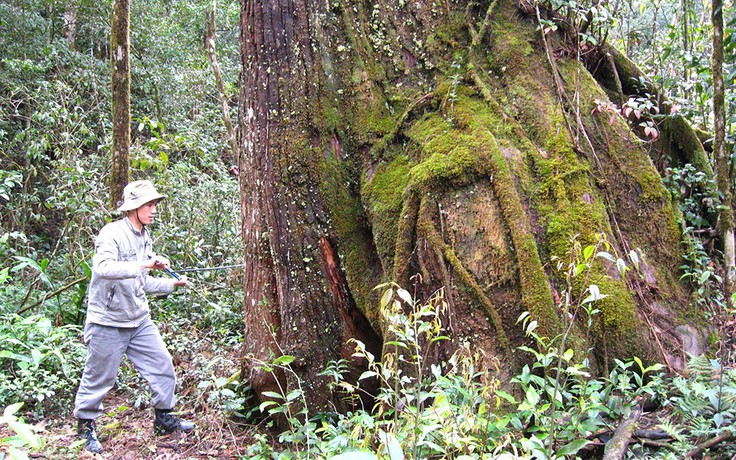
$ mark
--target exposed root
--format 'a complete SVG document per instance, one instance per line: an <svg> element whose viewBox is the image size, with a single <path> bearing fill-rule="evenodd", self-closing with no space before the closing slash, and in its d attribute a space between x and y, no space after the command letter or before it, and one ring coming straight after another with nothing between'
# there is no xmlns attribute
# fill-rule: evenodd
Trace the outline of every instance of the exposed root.
<svg viewBox="0 0 736 460"><path fill-rule="evenodd" d="M471 289L481 303L486 313L490 318L496 330L499 342L505 349L510 349L510 343L507 335L503 327L502 319L495 307L482 288L464 266L453 250L447 245L429 217L425 206L419 216L418 228L427 239L432 246L440 250L455 272L457 273L464 284Z"/></svg>

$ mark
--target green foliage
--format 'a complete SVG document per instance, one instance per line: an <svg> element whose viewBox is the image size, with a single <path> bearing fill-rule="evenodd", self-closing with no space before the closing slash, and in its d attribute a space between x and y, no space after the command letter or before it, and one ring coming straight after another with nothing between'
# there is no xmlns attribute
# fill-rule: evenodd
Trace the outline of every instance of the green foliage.
<svg viewBox="0 0 736 460"><path fill-rule="evenodd" d="M284 448L282 452L262 439L252 445L248 458L280 458L477 459L534 458L541 459L561 459L575 454L589 443L585 438L591 433L606 427L609 420L623 417L639 395L659 393L663 382L656 374L661 365L646 366L637 358L628 362L619 361L607 379L593 379L587 369L587 361L577 359L572 350L558 351L553 341L537 337L544 352L522 347L536 357L533 366L526 366L512 381L512 392L501 390L492 370L478 367L479 357L467 344L459 344L456 353L445 363L425 367L426 358L435 342L449 339L442 335L441 313L445 306L441 291L425 302L418 302L405 290L394 284L385 285L381 303L384 321L388 322L392 337L380 362L356 341L356 357L367 359L368 369L356 384L343 380L345 362L330 362L322 374L334 381L332 389L351 399L361 392L361 380L378 379L381 385L372 411L358 409L346 414L331 414L327 417L309 417L300 388L269 394L260 407L267 415L287 417L289 428L278 437ZM262 365L265 371L288 371L293 357L283 356ZM526 321L526 330L533 336L532 322Z"/></svg>
<svg viewBox="0 0 736 460"><path fill-rule="evenodd" d="M736 386L734 370L722 368L720 362L702 357L690 360L688 376L665 377L662 364L645 364L641 359L615 360L606 377L594 378L588 358L565 346L573 323L568 324L567 333L551 338L538 335L537 324L527 312L518 320L536 347L519 347L534 358L510 382L511 387L502 389L492 370L478 368L479 357L466 343L457 344L455 355L441 364L425 365L434 343L445 340L441 318L445 304L441 290L425 302L416 301L409 292L392 283L382 285L381 312L388 331L384 351L380 361L355 340L355 356L367 360L368 368L356 383L345 381L347 362L329 362L321 374L330 380L332 390L355 403L356 409L345 414L310 415L298 379L296 389L268 393L260 408L269 417L285 417L288 428L278 436L278 448L261 436L251 447L246 458L271 459L325 458L420 459L548 459L579 458L591 443L591 434L605 432L628 416L633 406L647 400L660 402L665 410L660 428L674 438L667 451L644 446L647 458L680 459L703 437L712 437L722 428L732 425L736 414ZM588 280L599 260L617 267L621 277L639 269L639 254L634 251L627 257L633 268L610 252L613 248L602 236L597 243L583 247L573 237L569 260L559 262L560 273L566 273L568 286L561 307L577 323L590 330L599 312L595 305L609 296ZM371 411L359 408L357 395L362 392L361 381L378 379L380 388ZM282 356L262 365L262 370L289 372L293 356ZM583 287L578 292L576 278L584 278Z"/></svg>
<svg viewBox="0 0 736 460"><path fill-rule="evenodd" d="M610 30L610 41L641 67L645 74L650 76L654 85L672 104L672 110L682 114L693 124L705 129L712 129L712 119L711 114L713 93L711 60L712 46L712 25L710 19L710 3L649 0L637 0L614 12L617 20ZM733 84L736 73L736 48L734 44L733 32L736 21L732 4L725 3L723 12L726 25L724 36L724 81L726 88ZM726 91L727 129L728 144L733 147L734 127L736 123L735 96L733 91Z"/></svg>
<svg viewBox="0 0 736 460"><path fill-rule="evenodd" d="M725 368L719 360L699 356L690 358L688 365L690 372L687 376L676 376L672 381L674 392L667 402L673 409L676 419L680 422L679 429L683 432L690 432L693 436L710 437L714 436L722 429L733 426L736 421L736 373L734 369Z"/></svg>
<svg viewBox="0 0 736 460"><path fill-rule="evenodd" d="M68 400L72 399L85 361L85 349L79 340L81 332L80 328L73 326L56 327L48 318L38 315L23 317L15 315L5 315L1 319L0 330L0 406L6 406L16 402L24 402L38 416L65 408Z"/></svg>
<svg viewBox="0 0 736 460"><path fill-rule="evenodd" d="M0 213L0 405L23 401L37 417L69 411L85 355L80 329L85 319L86 297L94 238L104 224L120 217L107 207L110 134L109 55L109 5L79 0L60 3L42 0L12 1L0 4L0 48ZM242 244L239 234L239 188L228 172L227 148L212 71L200 44L204 13L210 2L188 2L172 7L163 1L132 4L131 43L133 138L131 149L133 179L151 178L167 196L152 227L157 251L169 257L175 269L242 264ZM207 329L221 347L236 347L242 338L242 288L238 270L187 273L194 289L182 290L166 299L150 299L154 315L163 323L162 332L173 353L188 357L200 347L199 332ZM247 388L247 383L221 381L224 375L232 375L237 363L207 364L196 358L201 367L183 370L184 381L205 379L213 385L192 393L189 402L235 412L243 402L239 390ZM218 56L231 96L237 95L238 57L237 36L238 2L220 2L218 12ZM131 407L148 404L147 386L126 361L118 378L119 389L129 395ZM74 40L63 34L64 14L75 13L77 21Z"/></svg>
<svg viewBox="0 0 736 460"><path fill-rule="evenodd" d="M23 403L16 403L6 407L0 417L0 429L5 425L16 434L0 440L0 448L6 448L9 460L26 460L29 458L25 450L28 449L38 449L41 445L41 441L39 437L36 433L34 427L26 423L16 415L23 405ZM0 459L6 458L3 452L0 452Z"/></svg>
<svg viewBox="0 0 736 460"><path fill-rule="evenodd" d="M667 174L663 180L665 185L678 200L682 215L681 224L685 249L683 257L685 263L679 266L683 273L681 278L689 281L694 290L694 303L699 311L714 313L727 305L721 288L722 279L718 272L712 256L705 248L705 243L715 235L712 222L716 220L721 197L713 180L708 178L703 172L697 171L692 165L688 164L681 168L668 168Z"/></svg>
<svg viewBox="0 0 736 460"><path fill-rule="evenodd" d="M663 183L678 201L686 226L696 230L713 227L713 223L716 217L721 198L714 180L708 178L706 174L697 170L692 164L687 164L680 168L668 168L663 179Z"/></svg>

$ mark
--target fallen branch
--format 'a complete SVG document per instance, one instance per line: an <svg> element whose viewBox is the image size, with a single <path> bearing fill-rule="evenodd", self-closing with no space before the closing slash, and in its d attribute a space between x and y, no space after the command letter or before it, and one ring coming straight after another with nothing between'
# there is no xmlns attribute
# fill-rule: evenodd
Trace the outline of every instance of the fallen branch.
<svg viewBox="0 0 736 460"><path fill-rule="evenodd" d="M624 457L634 433L637 428L637 424L643 413L643 401L639 401L632 409L628 417L615 430L613 436L607 443L604 452L603 460L622 460Z"/></svg>
<svg viewBox="0 0 736 460"><path fill-rule="evenodd" d="M658 429L655 430L651 429L640 429L635 431L633 436L639 438L644 438L653 440L670 439L673 437L666 432L662 430Z"/></svg>
<svg viewBox="0 0 736 460"><path fill-rule="evenodd" d="M674 446L667 442L649 440L649 439L642 438L638 440L642 446L651 447L659 449L667 449L674 452L678 451Z"/></svg>
<svg viewBox="0 0 736 460"><path fill-rule="evenodd" d="M694 458L700 456L705 450L715 446L722 442L733 438L733 433L729 430L722 431L716 436L698 445L687 453L684 458L687 459Z"/></svg>
<svg viewBox="0 0 736 460"><path fill-rule="evenodd" d="M21 314L43 303L47 300L76 285L87 279L87 277L85 276L79 278L60 288L52 292L46 294L42 299L31 305L20 309L17 312L17 314Z"/></svg>

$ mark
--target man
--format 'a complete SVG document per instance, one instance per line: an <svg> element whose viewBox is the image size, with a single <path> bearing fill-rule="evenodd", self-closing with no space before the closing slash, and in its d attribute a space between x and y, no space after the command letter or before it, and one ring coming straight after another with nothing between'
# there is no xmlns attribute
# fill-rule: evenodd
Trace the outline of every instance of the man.
<svg viewBox="0 0 736 460"><path fill-rule="evenodd" d="M149 269L166 270L169 266L168 259L152 252L151 239L147 228L155 219L157 203L166 197L158 193L149 180L131 182L124 189L124 200L118 211L125 213L124 218L106 225L96 238L84 336L88 349L85 367L75 401L74 415L78 418L78 435L86 440L85 449L97 453L103 450L95 432L95 420L102 412L102 400L114 384L121 360L125 354L148 383L151 391L151 403L155 410L154 431L158 434L193 430L195 425L174 415L176 377L171 357L167 350L156 325L152 324L146 293L170 294L176 286L187 286L187 280L185 276L175 279L149 276Z"/></svg>

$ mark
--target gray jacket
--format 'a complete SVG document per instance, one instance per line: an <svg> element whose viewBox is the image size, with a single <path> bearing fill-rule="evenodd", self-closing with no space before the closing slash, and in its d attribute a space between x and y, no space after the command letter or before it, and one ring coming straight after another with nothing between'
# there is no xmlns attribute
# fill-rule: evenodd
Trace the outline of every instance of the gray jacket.
<svg viewBox="0 0 736 460"><path fill-rule="evenodd" d="M95 253L93 259L92 274L89 286L89 296L86 322L117 327L137 327L145 321L150 312L146 293L170 294L173 290L175 280L155 277L148 275L149 270L140 268L141 262L155 256L148 231L144 227L141 232L137 231L127 217L120 220L107 224L100 232L95 241Z"/></svg>

